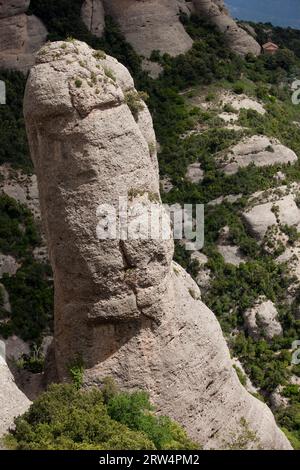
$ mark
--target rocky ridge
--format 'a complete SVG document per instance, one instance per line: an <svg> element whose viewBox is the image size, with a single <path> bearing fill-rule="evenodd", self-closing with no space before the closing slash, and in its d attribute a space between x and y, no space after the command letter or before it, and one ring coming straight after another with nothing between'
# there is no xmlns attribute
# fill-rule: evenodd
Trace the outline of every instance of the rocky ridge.
<svg viewBox="0 0 300 470"><path fill-rule="evenodd" d="M217 25L220 31L224 32L228 41L228 46L238 53L244 55L250 52L256 55L260 54L260 47L253 37L243 29L237 26L236 22L230 17L222 2L196 0L189 2L178 0L85 0L82 5L81 16L84 23L95 36L102 37L105 25L105 15L110 15L118 22L119 26L127 41L135 48L136 52L149 59L154 49L174 56L184 53L192 47L193 41L184 28L179 17L182 12L189 15L194 12L204 16ZM15 69L26 73L33 64L36 51L45 43L47 36L47 31L40 19L33 15L26 15L31 0L8 1L0 5L0 66L9 69ZM161 70L156 63L145 61L145 68L151 71L154 77Z"/></svg>
<svg viewBox="0 0 300 470"><path fill-rule="evenodd" d="M100 384L104 376L111 375L124 389L145 388L162 413L169 415L185 426L190 434L206 448L229 448L233 437L242 434L245 421L257 437L247 444L248 448L289 449L291 445L277 427L269 408L246 392L232 368L230 356L219 325L213 314L201 301L198 287L182 268L172 262L173 248L171 240L99 240L95 237L99 204L117 202L120 196L130 195L130 207L138 202L147 207L154 202L159 208L160 202L156 154L153 145L155 137L146 105L139 99L131 78L125 68L112 58L98 56L86 45L76 41L69 43L53 43L44 47L30 73L25 96L25 114L30 147L38 178L42 212L55 281L55 356L59 379L66 378L67 363L81 353L87 368L85 378L87 384ZM132 109L132 96L136 105Z"/></svg>

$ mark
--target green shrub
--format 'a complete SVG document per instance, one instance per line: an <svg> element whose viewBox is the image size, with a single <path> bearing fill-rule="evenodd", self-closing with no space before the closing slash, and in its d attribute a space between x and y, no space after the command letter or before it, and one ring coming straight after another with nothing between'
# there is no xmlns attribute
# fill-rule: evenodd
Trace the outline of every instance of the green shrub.
<svg viewBox="0 0 300 470"><path fill-rule="evenodd" d="M6 324L0 324L0 334L6 337L12 334L18 335L25 341L31 341L38 343L41 341L43 332L52 329L53 309L53 287L51 279L51 271L50 266L27 259L14 277L4 274L2 282L8 292L12 309L12 311L9 315L9 322Z"/></svg>
<svg viewBox="0 0 300 470"><path fill-rule="evenodd" d="M10 163L13 167L20 168L27 172L32 172L32 163L30 159L23 114L23 98L26 82L26 78L22 73L14 71L8 71L0 70L0 80L4 81L6 85L6 105L0 105L0 133L1 137L0 156L0 164L6 163Z"/></svg>
<svg viewBox="0 0 300 470"><path fill-rule="evenodd" d="M15 419L15 428L5 439L7 447L20 450L148 450L165 448L166 449L195 449L200 447L187 438L185 431L176 423L164 417L156 417L145 392L136 392L132 394L118 393L112 397L106 406L101 391L94 389L87 391L79 391L72 385L64 385L53 385L34 402L27 413Z"/></svg>
<svg viewBox="0 0 300 470"><path fill-rule="evenodd" d="M26 256L29 252L31 250L38 245L40 241L40 237L38 233L30 210L5 194L1 194L0 197L0 251L4 254L8 254L16 256L17 258Z"/></svg>

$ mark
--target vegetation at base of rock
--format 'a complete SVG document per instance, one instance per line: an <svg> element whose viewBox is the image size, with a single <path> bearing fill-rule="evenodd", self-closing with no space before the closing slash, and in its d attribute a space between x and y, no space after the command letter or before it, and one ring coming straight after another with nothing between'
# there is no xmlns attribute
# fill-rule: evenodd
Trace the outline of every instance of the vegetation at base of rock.
<svg viewBox="0 0 300 470"><path fill-rule="evenodd" d="M175 422L166 417L157 416L147 394L143 392L128 393L115 391L111 394L94 389L88 391L78 390L72 385L51 385L31 406L29 411L15 420L15 428L6 438L6 444L10 449L25 450L152 450L158 449L179 450L199 449L199 446L188 438L184 430Z"/></svg>

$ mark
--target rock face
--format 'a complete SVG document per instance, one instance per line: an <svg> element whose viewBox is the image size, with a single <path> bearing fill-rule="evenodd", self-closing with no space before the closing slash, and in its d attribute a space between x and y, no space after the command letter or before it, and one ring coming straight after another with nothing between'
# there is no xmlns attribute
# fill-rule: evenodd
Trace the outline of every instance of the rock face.
<svg viewBox="0 0 300 470"><path fill-rule="evenodd" d="M103 5L102 0L85 0L82 6L81 14L83 22L87 27L89 31L97 37L101 37L104 31L105 25L105 14Z"/></svg>
<svg viewBox="0 0 300 470"><path fill-rule="evenodd" d="M276 201L256 205L249 210L243 213L243 217L253 235L259 240L262 241L269 228L273 226L285 225L297 227L300 223L300 211L292 195L287 195Z"/></svg>
<svg viewBox="0 0 300 470"><path fill-rule="evenodd" d="M233 437L243 433L241 422L245 419L258 438L247 443L248 448L290 449L289 442L277 427L269 408L248 394L242 386L232 368L230 356L219 325L213 314L201 301L198 287L183 269L172 262L173 242L163 238L97 239L96 225L103 214L99 209L99 204L119 204L119 197L128 195L128 205L132 210L138 201L148 208L151 201L160 209L159 185L156 155L149 139L153 138L151 119L146 106L141 102L133 108L128 106L135 94L131 77L123 67L111 58L100 58L86 45L76 41L72 43L54 43L45 46L29 76L25 98L25 115L30 147L38 177L41 205L55 281L55 357L59 379L68 379L67 366L80 354L86 367L85 378L87 384L100 384L105 376L113 376L124 389L146 389L161 413L169 415L185 426L191 436L208 448L230 447ZM115 81L107 76L108 63L113 70ZM139 234L145 228L146 222L139 220ZM130 223L137 218L130 211Z"/></svg>
<svg viewBox="0 0 300 470"><path fill-rule="evenodd" d="M275 306L270 300L262 299L252 308L246 311L244 315L245 325L248 332L251 336L257 339L261 338L265 338L271 340L274 336L278 336L282 335L282 328L280 323L278 319L278 313Z"/></svg>
<svg viewBox="0 0 300 470"><path fill-rule="evenodd" d="M190 164L187 169L186 176L185 174L186 179L192 183L196 183L196 184L202 181L204 177L204 172L201 168L201 167L200 163L192 163L194 164Z"/></svg>
<svg viewBox="0 0 300 470"><path fill-rule="evenodd" d="M35 53L45 41L47 36L47 30L39 19L33 15L28 17L25 13L29 5L29 0L9 0L0 4L0 67L5 68L19 70L25 72L32 66L35 60L34 57Z"/></svg>
<svg viewBox="0 0 300 470"><path fill-rule="evenodd" d="M236 174L239 168L243 168L253 164L258 167L269 166L277 164L293 164L297 162L297 155L290 149L283 145L276 139L271 139L265 136L254 135L254 136L245 139L234 146L226 156L219 159L219 164L225 174L229 175Z"/></svg>
<svg viewBox="0 0 300 470"><path fill-rule="evenodd" d="M103 0L106 13L110 15L119 23L121 30L130 44L131 44L139 54L149 57L153 50L159 50L164 53L174 56L185 52L192 47L192 40L185 30L179 19L180 3L175 0Z"/></svg>
<svg viewBox="0 0 300 470"><path fill-rule="evenodd" d="M214 24L215 24L220 31L225 34L229 47L235 52L239 54L244 55L251 53L255 55L259 55L261 51L261 48L254 38L243 29L238 26L234 20L230 17L228 12L225 7L223 0L193 0L196 12L210 20Z"/></svg>
<svg viewBox="0 0 300 470"><path fill-rule="evenodd" d="M30 407L30 402L26 396L19 390L7 365L3 356L4 349L1 346L2 342L0 342L0 416L0 437L4 435L10 428L13 424L15 417L25 412Z"/></svg>

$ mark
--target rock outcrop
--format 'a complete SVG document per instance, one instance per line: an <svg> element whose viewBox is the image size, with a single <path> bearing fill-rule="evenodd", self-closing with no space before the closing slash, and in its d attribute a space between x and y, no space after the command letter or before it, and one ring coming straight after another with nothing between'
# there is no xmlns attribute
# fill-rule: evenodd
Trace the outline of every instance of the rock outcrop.
<svg viewBox="0 0 300 470"><path fill-rule="evenodd" d="M207 449L229 447L243 432L245 422L258 438L246 443L247 448L290 449L289 443L277 426L268 407L247 393L233 370L229 353L219 325L213 314L200 300L199 288L187 273L172 261L174 243L167 237L142 237L149 222L140 217L135 204L140 203L144 209L153 208L161 209L154 135L149 112L134 90L132 80L126 69L111 58L100 57L85 44L77 41L45 45L30 73L25 94L25 115L30 147L38 178L42 212L55 282L55 358L59 379L68 379L68 366L79 356L84 360L86 385L101 384L104 377L111 376L125 389L146 389L160 412L175 419L185 426L191 436ZM129 229L136 228L131 237L99 237L99 227L114 235L105 212L119 205L119 197L128 197Z"/></svg>
<svg viewBox="0 0 300 470"><path fill-rule="evenodd" d="M295 152L283 145L276 139L269 138L261 135L255 135L251 137L247 137L230 149L228 153L222 156L217 159L219 166L225 174L232 175L238 172L239 168L244 168L252 164L258 167L271 166L277 164L294 164L297 162L298 158Z"/></svg>
<svg viewBox="0 0 300 470"><path fill-rule="evenodd" d="M30 402L26 396L20 391L15 382L13 376L8 367L4 358L5 352L4 343L0 341L0 437L2 437L13 425L15 417L25 412L30 407Z"/></svg>
<svg viewBox="0 0 300 470"><path fill-rule="evenodd" d="M300 223L300 210L297 206L294 197L290 194L272 202L268 202L251 207L243 213L243 217L252 235L261 242L271 227L279 228L283 225L286 225L290 227L297 227Z"/></svg>
<svg viewBox="0 0 300 470"><path fill-rule="evenodd" d="M149 58L153 50L159 50L163 53L167 53L173 56L184 53L192 47L192 40L185 30L179 18L180 8L180 2L176 0L103 0L105 12L113 17L118 23L123 33L128 41L135 49L140 54Z"/></svg>
<svg viewBox="0 0 300 470"><path fill-rule="evenodd" d="M238 26L236 22L232 19L224 5L224 0L193 0L194 5L197 13L205 17L214 24L215 24L220 31L225 34L229 47L235 52L241 55L245 55L251 53L258 56L261 52L261 47L251 35L243 29Z"/></svg>
<svg viewBox="0 0 300 470"><path fill-rule="evenodd" d="M256 339L265 338L270 341L274 336L278 336L282 335L283 330L281 325L278 319L278 313L276 308L274 304L269 300L263 298L258 300L256 304L245 312L244 315L245 326L249 334Z"/></svg>
<svg viewBox="0 0 300 470"><path fill-rule="evenodd" d="M17 70L25 72L34 64L35 58L35 53L45 41L47 36L47 31L42 22L34 15L29 16L25 14L31 1L27 0L8 0L5 2L1 2L0 7L0 67Z"/></svg>

